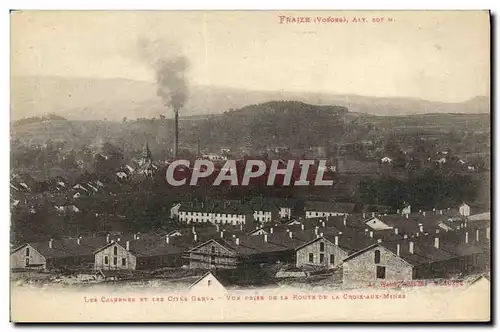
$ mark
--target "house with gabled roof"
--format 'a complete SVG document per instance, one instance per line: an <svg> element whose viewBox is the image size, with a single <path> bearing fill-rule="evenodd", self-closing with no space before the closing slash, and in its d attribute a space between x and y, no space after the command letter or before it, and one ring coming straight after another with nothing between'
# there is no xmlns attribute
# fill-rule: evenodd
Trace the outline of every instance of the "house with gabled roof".
<svg viewBox="0 0 500 332"><path fill-rule="evenodd" d="M374 239L357 233L345 234L339 231L329 232L327 233L321 233L314 239L296 248L296 267L311 266L322 266L326 268L333 268L342 265L343 260L353 253L377 241Z"/></svg>
<svg viewBox="0 0 500 332"><path fill-rule="evenodd" d="M442 235L438 234L390 242L378 242L356 252L345 258L342 265L343 269L343 285L363 285L389 281L404 281L422 279L444 278L461 273L467 273L477 269L484 269L487 265L487 253L484 246L474 243L470 240L467 232Z"/></svg>
<svg viewBox="0 0 500 332"><path fill-rule="evenodd" d="M193 294L200 295L223 295L227 292L226 287L230 285L229 281L225 278L218 277L211 271L207 271L204 275L197 279L194 283L189 286L189 292Z"/></svg>
<svg viewBox="0 0 500 332"><path fill-rule="evenodd" d="M90 237L84 238L80 237L75 239L63 239L57 240L51 239L47 241L26 243L14 249L11 253L11 269L29 269L50 270L56 268L70 268L83 267L90 268L94 263L94 250L102 246L106 243L106 237Z"/></svg>

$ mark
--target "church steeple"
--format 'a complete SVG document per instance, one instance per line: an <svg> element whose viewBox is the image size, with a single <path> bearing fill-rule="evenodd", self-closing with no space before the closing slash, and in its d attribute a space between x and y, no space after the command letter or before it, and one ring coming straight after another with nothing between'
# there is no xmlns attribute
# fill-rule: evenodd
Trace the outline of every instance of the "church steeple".
<svg viewBox="0 0 500 332"><path fill-rule="evenodd" d="M152 160L152 156L151 152L149 148L148 141L146 141L146 144L144 149L142 153L142 159L146 162L150 161Z"/></svg>

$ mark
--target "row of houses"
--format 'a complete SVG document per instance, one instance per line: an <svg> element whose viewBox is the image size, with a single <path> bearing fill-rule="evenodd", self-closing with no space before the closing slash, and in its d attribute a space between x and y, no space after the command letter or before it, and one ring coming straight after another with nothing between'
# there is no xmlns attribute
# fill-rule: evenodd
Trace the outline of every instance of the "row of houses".
<svg viewBox="0 0 500 332"><path fill-rule="evenodd" d="M457 272L466 273L474 269L487 269L489 259L490 229L489 220L482 218L475 220L458 215L454 217L423 212L406 215L368 216L366 214L320 218L297 219L263 226L258 224L252 229L243 225L216 225L208 227L193 226L169 232L154 234L112 235L66 239L24 244L14 249L11 254L11 268L16 269L35 269L82 268L101 270L152 270L164 267L181 267L197 269L247 269L268 264L285 263L299 268L314 267L333 269L342 267L344 282L348 284L380 280L409 280L434 277L444 277Z"/></svg>
<svg viewBox="0 0 500 332"><path fill-rule="evenodd" d="M306 219L313 218L324 217L347 216L353 214L355 207L355 203L309 201L304 204L303 210L299 211L294 207L293 203L283 202L276 203L252 202L226 201L201 202L197 203L191 202L176 204L171 211L171 216L179 218L177 219L188 224L193 223L207 223L230 224L235 225L244 224L251 220L261 223L268 223L280 219L289 219L296 215L305 216ZM471 213L471 207L464 202L458 209L459 214L463 216L469 216ZM402 209L398 209L397 215L407 215L411 214L411 206L407 204ZM441 210L434 209L431 213L448 214L451 209Z"/></svg>

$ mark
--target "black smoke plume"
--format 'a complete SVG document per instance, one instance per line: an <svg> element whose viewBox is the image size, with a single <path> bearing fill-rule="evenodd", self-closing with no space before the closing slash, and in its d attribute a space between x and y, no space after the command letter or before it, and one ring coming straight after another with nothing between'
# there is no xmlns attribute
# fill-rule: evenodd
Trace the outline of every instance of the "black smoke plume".
<svg viewBox="0 0 500 332"><path fill-rule="evenodd" d="M140 51L145 59L155 72L157 87L157 95L162 98L164 105L168 107L172 107L176 113L183 107L187 100L189 92L188 83L186 75L189 65L188 59L179 51L172 46L168 47L165 41L159 40L152 41L145 39L140 39L139 43Z"/></svg>

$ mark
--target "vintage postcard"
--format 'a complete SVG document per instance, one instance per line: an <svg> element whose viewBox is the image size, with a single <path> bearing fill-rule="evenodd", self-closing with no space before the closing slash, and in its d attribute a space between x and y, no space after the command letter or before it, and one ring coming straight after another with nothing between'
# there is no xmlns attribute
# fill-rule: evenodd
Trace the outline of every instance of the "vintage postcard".
<svg viewBox="0 0 500 332"><path fill-rule="evenodd" d="M490 12L484 11L11 11L10 217L11 322L490 322L491 257L490 170Z"/></svg>

